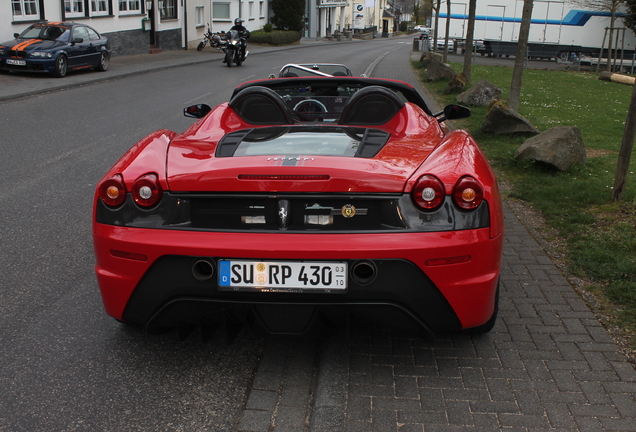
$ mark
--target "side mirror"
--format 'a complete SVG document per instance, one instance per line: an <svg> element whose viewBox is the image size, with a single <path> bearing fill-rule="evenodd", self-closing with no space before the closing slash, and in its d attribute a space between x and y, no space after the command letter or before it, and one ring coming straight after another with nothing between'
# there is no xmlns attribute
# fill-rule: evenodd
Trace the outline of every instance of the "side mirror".
<svg viewBox="0 0 636 432"><path fill-rule="evenodd" d="M199 104L184 108L184 116L194 118L202 118L206 116L212 109L209 105L205 104Z"/></svg>
<svg viewBox="0 0 636 432"><path fill-rule="evenodd" d="M442 122L446 120L455 120L460 119L467 118L471 116L471 111L469 108L459 105L454 104L450 104L445 107L443 111L433 115L438 118L438 122Z"/></svg>
<svg viewBox="0 0 636 432"><path fill-rule="evenodd" d="M18 38L20 34L18 33L14 33L14 38L17 39L18 39Z"/></svg>

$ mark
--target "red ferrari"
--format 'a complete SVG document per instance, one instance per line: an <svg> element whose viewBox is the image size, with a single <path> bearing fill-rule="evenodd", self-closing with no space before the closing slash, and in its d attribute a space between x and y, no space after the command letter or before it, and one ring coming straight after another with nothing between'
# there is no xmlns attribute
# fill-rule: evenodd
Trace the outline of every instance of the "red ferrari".
<svg viewBox="0 0 636 432"><path fill-rule="evenodd" d="M235 89L230 101L213 109L204 104L185 108L184 115L199 119L183 134L161 129L138 142L110 169L96 187L93 230L97 277L106 312L118 320L156 330L171 328L190 329L200 325L235 329L246 323L270 333L302 334L362 315L395 324L410 323L430 335L467 329L486 333L495 325L504 227L501 201L494 174L475 140L464 130L450 130L443 121L470 115L468 108L452 105L434 115L414 88L404 82L371 78L322 76L272 79L248 82Z"/></svg>

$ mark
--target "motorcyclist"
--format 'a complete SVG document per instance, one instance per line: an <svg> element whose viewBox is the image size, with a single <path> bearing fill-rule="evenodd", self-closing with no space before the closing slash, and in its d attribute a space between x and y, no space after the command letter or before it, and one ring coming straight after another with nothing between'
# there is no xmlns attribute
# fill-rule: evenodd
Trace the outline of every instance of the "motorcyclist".
<svg viewBox="0 0 636 432"><path fill-rule="evenodd" d="M234 21L234 26L230 28L230 32L234 30L239 32L239 38L243 39L241 48L242 52L241 58L244 60L246 56L246 47L247 45L245 41L247 39L250 37L250 33L245 26L241 24L245 21L240 18L236 18Z"/></svg>

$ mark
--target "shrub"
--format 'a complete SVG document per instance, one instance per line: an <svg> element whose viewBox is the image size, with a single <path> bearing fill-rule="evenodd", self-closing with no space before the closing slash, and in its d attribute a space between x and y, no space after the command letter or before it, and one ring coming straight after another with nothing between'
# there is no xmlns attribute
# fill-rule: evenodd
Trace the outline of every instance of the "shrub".
<svg viewBox="0 0 636 432"><path fill-rule="evenodd" d="M280 45L291 44L299 41L301 36L299 31L286 31L274 30L270 32L266 32L265 30L259 30L251 33L250 37L249 42L254 43L274 45Z"/></svg>
<svg viewBox="0 0 636 432"><path fill-rule="evenodd" d="M264 25L263 30L264 32L268 33L272 31L273 29L273 25L270 23L268 23Z"/></svg>

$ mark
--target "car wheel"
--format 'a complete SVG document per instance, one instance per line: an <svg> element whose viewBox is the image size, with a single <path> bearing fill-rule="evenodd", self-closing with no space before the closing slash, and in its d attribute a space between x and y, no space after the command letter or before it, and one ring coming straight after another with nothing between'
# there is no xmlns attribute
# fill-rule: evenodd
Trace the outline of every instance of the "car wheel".
<svg viewBox="0 0 636 432"><path fill-rule="evenodd" d="M232 65L232 51L228 49L225 56L225 62L228 67L231 67Z"/></svg>
<svg viewBox="0 0 636 432"><path fill-rule="evenodd" d="M487 322L477 327L470 329L470 332L474 334L481 334L490 332L494 327L496 323L498 313L499 295L499 280L497 286L495 297L495 303L493 313Z"/></svg>
<svg viewBox="0 0 636 432"><path fill-rule="evenodd" d="M55 62L55 68L53 74L57 77L63 77L66 75L68 68L68 64L67 59L65 55L59 55Z"/></svg>
<svg viewBox="0 0 636 432"><path fill-rule="evenodd" d="M102 52L98 66L95 69L98 71L105 71L108 69L109 63L109 57L107 53L106 52Z"/></svg>

